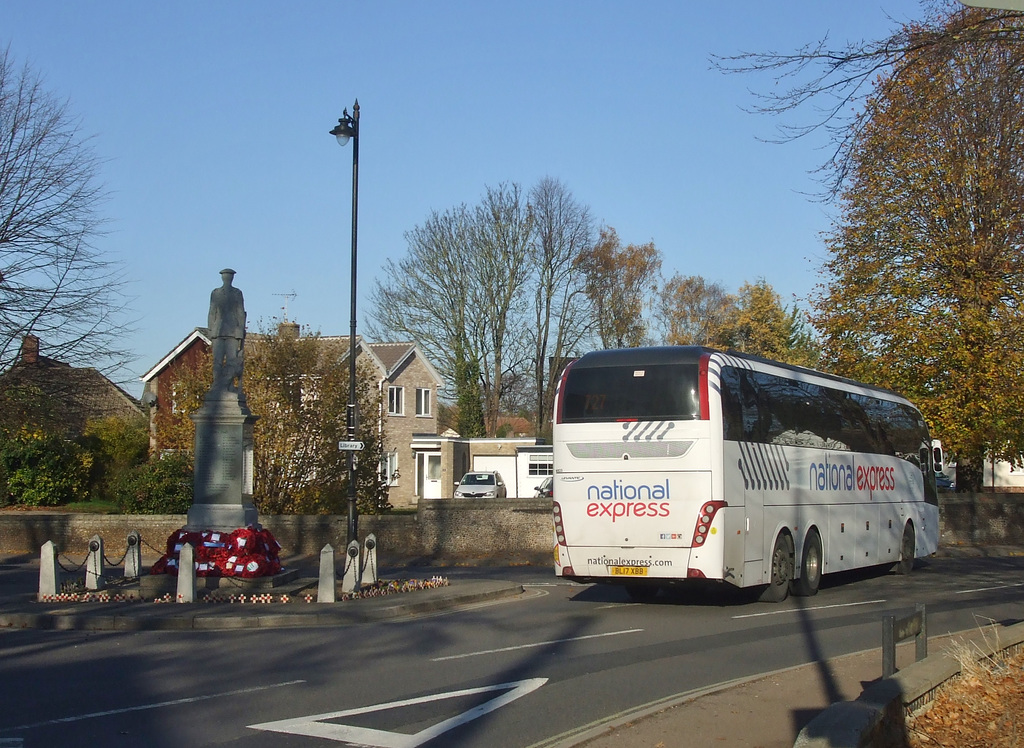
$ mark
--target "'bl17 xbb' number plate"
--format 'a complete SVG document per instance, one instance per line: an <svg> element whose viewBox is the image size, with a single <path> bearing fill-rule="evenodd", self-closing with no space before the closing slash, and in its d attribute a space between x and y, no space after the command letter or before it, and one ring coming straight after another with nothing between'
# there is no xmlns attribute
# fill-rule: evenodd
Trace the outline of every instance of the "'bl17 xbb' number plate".
<svg viewBox="0 0 1024 748"><path fill-rule="evenodd" d="M619 576L647 576L648 571L647 567L625 566L613 566L611 569L611 574Z"/></svg>

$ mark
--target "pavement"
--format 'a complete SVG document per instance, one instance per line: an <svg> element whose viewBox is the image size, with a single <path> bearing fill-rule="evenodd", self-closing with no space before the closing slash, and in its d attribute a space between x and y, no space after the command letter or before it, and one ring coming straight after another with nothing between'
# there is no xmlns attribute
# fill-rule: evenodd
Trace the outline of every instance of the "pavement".
<svg viewBox="0 0 1024 748"><path fill-rule="evenodd" d="M876 649L677 694L560 735L530 748L709 748L714 747L791 748L801 728L834 700L853 700L868 686L881 678L881 651ZM340 626L394 619L519 596L522 592L521 584L496 580L453 579L448 586L330 604L306 602L301 590L281 603L282 590L249 591L247 597L271 594L276 602L157 604L150 601L66 602L37 602L39 559L26 556L0 556L0 628L109 631L268 628L311 626ZM913 644L902 645L897 650L897 668L913 661ZM315 577L300 574L293 586L307 581L315 592ZM1020 555L1020 549L995 549L990 555ZM284 559L286 568L290 563L310 564L312 559ZM935 643L931 650L941 652L942 642ZM970 549L961 549L961 554L977 554ZM108 591L116 596L116 584Z"/></svg>

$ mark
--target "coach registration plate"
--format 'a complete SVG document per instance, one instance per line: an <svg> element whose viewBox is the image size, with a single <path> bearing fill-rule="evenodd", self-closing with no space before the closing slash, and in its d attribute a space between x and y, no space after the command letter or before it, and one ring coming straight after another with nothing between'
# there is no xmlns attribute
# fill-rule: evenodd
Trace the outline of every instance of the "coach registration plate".
<svg viewBox="0 0 1024 748"><path fill-rule="evenodd" d="M613 566L611 569L611 575L632 576L645 576L649 573L647 567L627 566Z"/></svg>

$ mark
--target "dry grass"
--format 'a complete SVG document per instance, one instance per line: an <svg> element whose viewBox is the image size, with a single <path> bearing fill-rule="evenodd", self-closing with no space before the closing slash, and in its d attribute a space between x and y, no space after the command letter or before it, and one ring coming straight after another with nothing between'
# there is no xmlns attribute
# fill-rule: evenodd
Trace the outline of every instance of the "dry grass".
<svg viewBox="0 0 1024 748"><path fill-rule="evenodd" d="M985 656L977 645L957 640L949 650L961 665L961 675L950 680L939 689L933 702L922 711L907 720L908 744L909 748L933 748L940 745L961 748L998 748L1024 746L1024 652L1008 655Z"/></svg>

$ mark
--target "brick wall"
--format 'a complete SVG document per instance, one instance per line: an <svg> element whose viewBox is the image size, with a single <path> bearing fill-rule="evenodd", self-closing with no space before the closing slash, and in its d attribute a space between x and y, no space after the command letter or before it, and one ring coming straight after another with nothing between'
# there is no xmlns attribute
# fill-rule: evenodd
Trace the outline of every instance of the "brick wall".
<svg viewBox="0 0 1024 748"><path fill-rule="evenodd" d="M430 375L422 360L417 356L412 358L384 384L383 396L386 408L388 393L387 388L392 385L403 387L404 411L402 415L386 415L387 449L398 449L398 461L399 479L389 489L389 500L394 508L412 508L416 507L415 482L416 472L415 457L411 448L413 434L437 434L437 384ZM416 412L416 388L430 389L430 415L418 416Z"/></svg>

